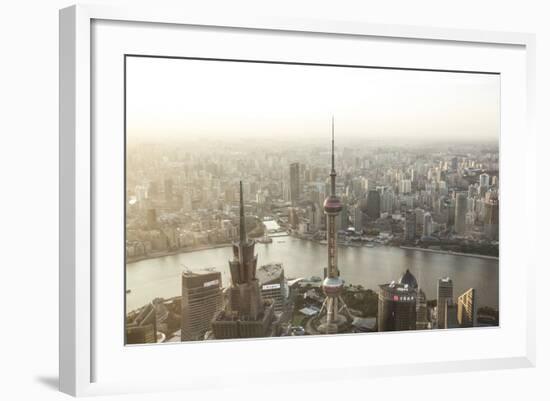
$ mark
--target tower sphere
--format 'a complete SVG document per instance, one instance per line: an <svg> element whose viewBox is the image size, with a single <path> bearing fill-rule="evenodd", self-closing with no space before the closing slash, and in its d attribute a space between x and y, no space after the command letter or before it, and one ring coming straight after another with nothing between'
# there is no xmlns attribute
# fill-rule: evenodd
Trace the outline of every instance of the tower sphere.
<svg viewBox="0 0 550 401"><path fill-rule="evenodd" d="M333 213L335 214L338 213L342 210L342 204L339 198L335 195L330 195L325 199L324 204L324 208L325 212L330 214Z"/></svg>
<svg viewBox="0 0 550 401"><path fill-rule="evenodd" d="M344 285L344 284L343 280L339 277L327 277L323 282L322 287L324 292L326 296L338 296L341 292Z"/></svg>

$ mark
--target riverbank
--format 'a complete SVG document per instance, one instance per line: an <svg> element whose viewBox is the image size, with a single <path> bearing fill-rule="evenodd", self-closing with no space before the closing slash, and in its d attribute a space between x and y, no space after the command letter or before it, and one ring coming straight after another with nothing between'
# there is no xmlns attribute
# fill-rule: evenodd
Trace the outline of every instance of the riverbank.
<svg viewBox="0 0 550 401"><path fill-rule="evenodd" d="M494 260L498 261L500 257L495 256L479 254L450 251L416 247L397 245L385 243L381 243L377 241L364 243L342 242L338 241L337 244L340 247L368 248L381 247L390 247L399 248L407 250L411 250L427 252L450 255L459 256L474 257L482 259ZM311 237L302 236L295 234L291 234L291 237L306 241L313 242L325 246L327 245L326 241L315 239Z"/></svg>
<svg viewBox="0 0 550 401"><path fill-rule="evenodd" d="M126 259L126 263L127 265L146 260L158 258L180 254L213 249L228 247L232 245L231 243L223 243L225 244L205 245L184 248L172 251L154 253ZM459 256L475 257L478 258L498 261L499 257L494 256L468 253L432 249L407 246L395 246L402 249L434 253ZM317 243L320 245L326 245L319 241L312 238L303 237L295 235L290 235L291 237L306 241ZM362 247L369 248L369 246L362 245L338 243L339 246L348 247ZM393 246L391 245L376 244L379 246Z"/></svg>
<svg viewBox="0 0 550 401"><path fill-rule="evenodd" d="M142 255L137 257L127 258L126 261L126 265L127 265L145 260L147 260L180 254L213 249L228 247L232 245L231 243L223 243L225 244L206 245L196 246L178 249L173 251L159 252L146 255Z"/></svg>
<svg viewBox="0 0 550 401"><path fill-rule="evenodd" d="M426 252L442 254L460 256L465 256L498 261L499 257L487 255L474 254L468 253L464 253L451 251L439 250L424 248L405 246L400 246L401 249L412 250Z"/></svg>

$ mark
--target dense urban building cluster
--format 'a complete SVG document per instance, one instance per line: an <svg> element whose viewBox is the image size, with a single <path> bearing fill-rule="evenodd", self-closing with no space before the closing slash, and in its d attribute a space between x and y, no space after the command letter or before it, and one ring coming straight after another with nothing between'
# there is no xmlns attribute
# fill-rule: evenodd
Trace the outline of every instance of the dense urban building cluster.
<svg viewBox="0 0 550 401"><path fill-rule="evenodd" d="M136 145L128 151L127 170L127 222L126 255L129 260L178 250L230 244L236 236L238 221L238 177L242 178L248 231L253 239L265 234L266 228L262 221L272 219L283 229L303 238L321 241L326 241L326 220L323 203L330 191L330 180L326 176L326 162L328 155L325 149L313 147L295 148L283 146L260 150L249 144L246 152L228 145L225 149L198 149L191 153L177 146L168 149L161 145ZM343 147L336 150L339 177L336 181L336 193L341 199L342 209L336 222L339 243L353 245L371 243L413 246L498 256L499 202L498 146L449 146L433 148L403 148L381 147L362 148Z"/></svg>
<svg viewBox="0 0 550 401"><path fill-rule="evenodd" d="M378 285L378 294L344 282L338 264L338 246L397 246L435 252L471 253L498 256L499 213L499 172L498 145L465 145L385 146L373 144L335 148L333 139L331 154L323 147L274 143L267 149L256 143L234 143L222 147L207 143L195 144L191 153L186 146L132 145L127 153L126 224L126 262L172 253L233 244L233 258L229 261L230 283L223 289L220 272L210 270L182 272L182 296L167 300L157 299L127 316L126 343L262 337L271 336L466 327L498 324L498 312L487 308L480 317L473 287L454 299L452 277L441 277L437 283L437 299L430 301L409 269L395 281ZM289 235L327 245L327 264L318 267L321 277L289 279L285 276L282 264L258 266L255 242L269 242L278 235ZM327 160L331 160L331 169L327 179Z"/></svg>

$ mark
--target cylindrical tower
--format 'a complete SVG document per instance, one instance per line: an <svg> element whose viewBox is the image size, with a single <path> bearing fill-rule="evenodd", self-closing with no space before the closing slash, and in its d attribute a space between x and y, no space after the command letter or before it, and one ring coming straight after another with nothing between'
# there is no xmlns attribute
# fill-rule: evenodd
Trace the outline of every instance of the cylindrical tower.
<svg viewBox="0 0 550 401"><path fill-rule="evenodd" d="M345 304L339 305L340 296L343 288L343 281L339 276L337 252L337 231L336 219L342 209L342 204L339 198L336 194L336 174L334 158L334 119L332 119L332 137L331 160L330 185L330 193L324 201L324 209L327 220L327 239L328 257L327 274L322 287L326 298L322 309L326 310L326 319L323 319L322 313L320 313L319 332L328 334L338 332L339 326L345 319L340 318L338 313Z"/></svg>

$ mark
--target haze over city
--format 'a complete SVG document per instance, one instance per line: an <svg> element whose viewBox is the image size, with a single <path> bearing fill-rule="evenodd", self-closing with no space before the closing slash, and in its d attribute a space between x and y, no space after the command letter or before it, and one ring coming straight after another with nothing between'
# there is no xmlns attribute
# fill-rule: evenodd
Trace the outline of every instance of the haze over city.
<svg viewBox="0 0 550 401"><path fill-rule="evenodd" d="M499 112L500 80L498 75L421 71L293 65L176 59L157 59L128 57L127 62L127 138L129 142L165 140L186 141L190 140L235 138L260 139L268 137L276 141L299 138L326 142L329 136L328 123L332 115L336 116L339 146L366 141L384 142L397 139L409 142L497 142L499 134Z"/></svg>

